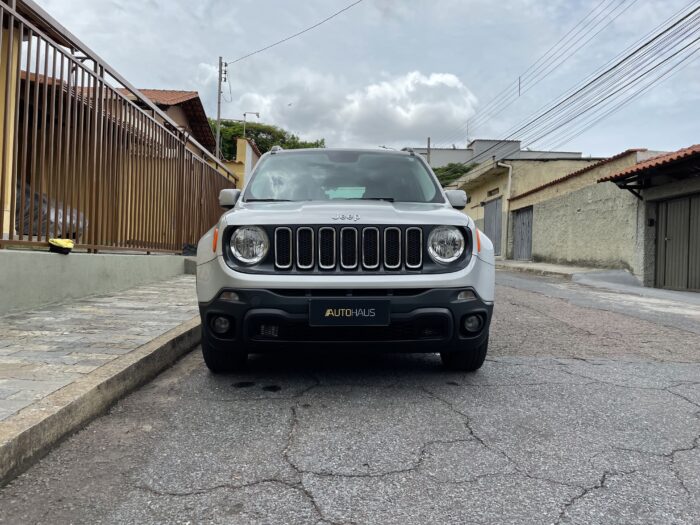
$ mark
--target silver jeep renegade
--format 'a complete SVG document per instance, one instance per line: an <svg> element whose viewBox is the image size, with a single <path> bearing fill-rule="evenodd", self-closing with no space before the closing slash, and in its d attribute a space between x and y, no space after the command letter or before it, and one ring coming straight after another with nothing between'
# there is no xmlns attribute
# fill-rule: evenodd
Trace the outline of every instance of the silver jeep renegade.
<svg viewBox="0 0 700 525"><path fill-rule="evenodd" d="M494 297L494 257L492 243L461 210L467 205L464 191L444 191L423 158L409 151L329 149L282 150L275 148L260 159L242 193L233 189L222 190L219 203L227 210L216 225L201 238L197 252L197 291L202 323L202 346L205 364L215 373L233 371L245 365L248 354L289 349L295 345L333 349L341 347L401 352L439 352L446 368L470 371L478 369L485 361Z"/></svg>

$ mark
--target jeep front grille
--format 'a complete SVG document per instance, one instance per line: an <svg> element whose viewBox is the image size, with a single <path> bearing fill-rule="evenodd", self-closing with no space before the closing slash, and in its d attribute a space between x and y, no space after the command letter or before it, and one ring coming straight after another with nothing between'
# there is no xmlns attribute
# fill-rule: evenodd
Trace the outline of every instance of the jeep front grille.
<svg viewBox="0 0 700 525"><path fill-rule="evenodd" d="M390 226L384 227L366 226L362 227L306 226L294 228L280 226L274 229L274 261L276 270L329 271L351 272L356 271L385 271L420 270L423 264L423 230L419 227L404 227Z"/></svg>

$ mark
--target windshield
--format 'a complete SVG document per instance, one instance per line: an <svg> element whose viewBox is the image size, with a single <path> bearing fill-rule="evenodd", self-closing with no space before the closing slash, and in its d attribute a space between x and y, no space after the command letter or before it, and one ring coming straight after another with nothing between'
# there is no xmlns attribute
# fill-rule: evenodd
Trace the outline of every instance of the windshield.
<svg viewBox="0 0 700 525"><path fill-rule="evenodd" d="M421 161L413 156L371 152L329 151L291 152L269 156L258 166L243 198L247 201L322 201L354 199L405 202L444 202L442 194L434 179Z"/></svg>

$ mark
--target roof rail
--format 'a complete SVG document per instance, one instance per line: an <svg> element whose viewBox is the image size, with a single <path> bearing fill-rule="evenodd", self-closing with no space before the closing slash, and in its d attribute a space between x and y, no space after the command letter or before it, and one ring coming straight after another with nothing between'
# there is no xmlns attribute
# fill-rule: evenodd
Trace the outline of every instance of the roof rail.
<svg viewBox="0 0 700 525"><path fill-rule="evenodd" d="M279 145L275 145L270 149L270 153L273 154L274 154L280 151L283 151L283 148Z"/></svg>

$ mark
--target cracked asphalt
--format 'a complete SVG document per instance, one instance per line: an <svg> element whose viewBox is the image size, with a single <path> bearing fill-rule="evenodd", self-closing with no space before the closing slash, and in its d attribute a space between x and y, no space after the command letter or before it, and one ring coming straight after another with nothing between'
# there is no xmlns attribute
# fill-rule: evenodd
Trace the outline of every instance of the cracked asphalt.
<svg viewBox="0 0 700 525"><path fill-rule="evenodd" d="M292 524L351 523L414 524L437 523L639 523L700 524L700 330L700 311L692 306L655 303L629 295L621 296L560 280L500 273L488 361L475 375L443 371L436 355L339 354L331 348L323 352L253 358L247 372L223 377L210 376L196 351L66 441L0 492L0 523L288 523Z"/></svg>

